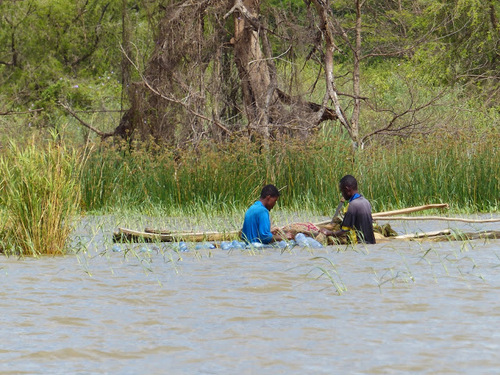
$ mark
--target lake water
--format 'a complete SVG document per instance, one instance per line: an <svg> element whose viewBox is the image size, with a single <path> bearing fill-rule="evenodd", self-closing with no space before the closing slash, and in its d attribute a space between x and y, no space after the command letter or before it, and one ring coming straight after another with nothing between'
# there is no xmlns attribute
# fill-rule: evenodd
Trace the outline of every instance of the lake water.
<svg viewBox="0 0 500 375"><path fill-rule="evenodd" d="M500 240L431 243L397 242L355 247L337 246L314 250L299 248L283 251L276 249L223 251L219 249L177 253L172 244L120 244L120 252L111 241L111 234L121 219L85 218L76 232L74 242L80 249L79 254L56 258L22 259L1 257L0 374L490 374L499 373L500 363ZM500 224L474 224L423 221L419 222L390 222L399 233L454 228L466 230L499 229ZM147 226L146 220L135 224Z"/></svg>

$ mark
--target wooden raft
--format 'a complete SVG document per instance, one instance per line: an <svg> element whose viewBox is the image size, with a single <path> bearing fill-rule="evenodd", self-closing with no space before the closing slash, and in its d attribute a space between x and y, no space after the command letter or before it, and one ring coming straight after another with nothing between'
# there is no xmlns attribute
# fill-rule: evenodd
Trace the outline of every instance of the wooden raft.
<svg viewBox="0 0 500 375"><path fill-rule="evenodd" d="M209 242L226 241L239 239L239 232L228 232L224 233L218 232L202 232L198 233L186 232L178 232L167 234L138 231L125 228L118 228L113 237L113 242L176 242L180 241L191 242L201 242L205 241ZM446 230L406 234L392 237L377 238L377 243L398 241L427 241L431 242L452 241L462 241L482 239L500 239L500 231L491 231L469 232L465 233L459 232L453 232L448 229Z"/></svg>
<svg viewBox="0 0 500 375"><path fill-rule="evenodd" d="M113 242L176 242L180 241L191 242L211 242L235 240L240 238L240 231L235 231L217 232L213 231L201 232L178 232L161 229L145 228L144 232L120 227L113 235ZM377 238L377 242L385 242L397 240L439 241L462 240L485 239L500 239L500 231L488 231L469 233L454 232L448 230L408 234L392 237ZM440 217L403 217L395 215L406 214L431 209L447 209L449 204L430 204L426 205L413 207L398 210L375 213L372 215L374 220L437 220L471 222L500 222L500 219L475 220L471 219ZM315 223L316 226L321 226L329 224L331 220Z"/></svg>

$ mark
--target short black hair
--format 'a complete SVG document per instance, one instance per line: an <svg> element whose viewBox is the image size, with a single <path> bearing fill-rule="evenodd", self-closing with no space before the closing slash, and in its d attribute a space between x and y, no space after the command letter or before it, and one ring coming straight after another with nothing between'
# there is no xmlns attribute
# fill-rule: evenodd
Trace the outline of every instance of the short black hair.
<svg viewBox="0 0 500 375"><path fill-rule="evenodd" d="M268 196L275 197L279 197L280 195L280 193L277 187L271 184L267 184L269 185L264 186L261 192L261 194L260 198L264 199L264 198Z"/></svg>
<svg viewBox="0 0 500 375"><path fill-rule="evenodd" d="M346 187L350 187L352 189L357 190L358 188L357 182L356 178L351 175L346 175L340 180L339 184L340 188Z"/></svg>

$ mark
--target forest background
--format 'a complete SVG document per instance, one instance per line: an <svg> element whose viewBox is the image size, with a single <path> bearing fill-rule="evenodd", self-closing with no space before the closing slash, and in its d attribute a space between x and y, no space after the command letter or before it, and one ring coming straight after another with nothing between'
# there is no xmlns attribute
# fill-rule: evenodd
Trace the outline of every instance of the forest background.
<svg viewBox="0 0 500 375"><path fill-rule="evenodd" d="M279 208L331 215L339 200L338 181L346 173L357 176L361 190L377 211L443 201L459 212L499 212L500 193L500 49L499 2L491 0L221 0L217 1L117 0L0 0L0 154L2 158L1 201L3 211L22 206L26 186L31 186L31 196L43 188L54 189L53 178L68 182L59 188L75 186L78 212L109 212L122 208L171 215L240 213L256 199L263 185L271 182L283 189Z"/></svg>

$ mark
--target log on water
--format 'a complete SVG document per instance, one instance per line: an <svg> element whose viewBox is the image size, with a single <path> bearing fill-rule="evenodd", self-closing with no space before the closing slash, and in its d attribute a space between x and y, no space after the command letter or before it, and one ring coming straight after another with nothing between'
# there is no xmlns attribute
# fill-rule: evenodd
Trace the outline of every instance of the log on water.
<svg viewBox="0 0 500 375"><path fill-rule="evenodd" d="M392 239L405 240L409 240L423 238L427 238L435 236L446 235L452 234L450 233L452 232L448 229L444 230L427 232L421 232L413 233L402 235L391 237Z"/></svg>
<svg viewBox="0 0 500 375"><path fill-rule="evenodd" d="M170 231L163 229L145 228L144 232L148 233L164 235L169 235L177 240L180 238L184 241L196 242L209 241L221 241L239 239L240 237L240 231L230 231L218 232L214 231L198 232L180 232Z"/></svg>
<svg viewBox="0 0 500 375"><path fill-rule="evenodd" d="M211 235L222 234L230 236L238 236L240 232L240 231L237 230L233 231L215 232L217 231L196 232L179 232L173 231L166 229L160 229L150 228L148 227L144 229L144 232L148 233L161 234L166 234L183 233L200 234Z"/></svg>
<svg viewBox="0 0 500 375"><path fill-rule="evenodd" d="M380 217L385 217L390 216L410 213L415 212L432 209L446 209L450 206L446 203L442 204L431 204L425 205L406 208L398 210L388 211L376 213L372 214L373 219ZM329 224L332 220L324 221L323 222L315 223L315 225L320 226Z"/></svg>
<svg viewBox="0 0 500 375"><path fill-rule="evenodd" d="M453 241L465 241L481 239L500 239L500 231L491 231L469 232L466 233L462 232L455 232L448 229L447 230L427 232L417 233L413 233L392 237L390 239L399 240L426 241L434 242Z"/></svg>
<svg viewBox="0 0 500 375"><path fill-rule="evenodd" d="M374 218L382 216L382 217L391 216L410 213L415 212L431 209L448 209L449 207L450 206L446 203L442 203L444 204L431 204L425 205L406 208L397 210L389 211L375 213L371 216Z"/></svg>
<svg viewBox="0 0 500 375"><path fill-rule="evenodd" d="M167 242L171 241L171 235L167 234L160 234L150 233L139 231L137 231L125 228L118 228L118 230L114 232L113 237L113 242Z"/></svg>
<svg viewBox="0 0 500 375"><path fill-rule="evenodd" d="M400 216L391 216L387 217L383 216L376 216L373 220L429 220L452 221L456 221L470 223L487 223L500 222L500 218L498 219L478 219L456 218L451 217L429 216L416 216L412 217Z"/></svg>
<svg viewBox="0 0 500 375"><path fill-rule="evenodd" d="M454 232L450 234L445 235L441 235L430 238L428 240L433 242L454 241L464 241L475 240L500 239L500 231L482 231L478 232L470 232L466 233L458 232Z"/></svg>
<svg viewBox="0 0 500 375"><path fill-rule="evenodd" d="M181 241L192 242L215 241L222 241L236 239L238 235L238 232L172 232L168 233L165 231L155 231L151 229L148 231L137 231L125 228L118 228L118 231L114 233L113 238L114 242L176 242Z"/></svg>

